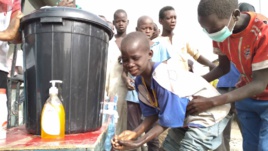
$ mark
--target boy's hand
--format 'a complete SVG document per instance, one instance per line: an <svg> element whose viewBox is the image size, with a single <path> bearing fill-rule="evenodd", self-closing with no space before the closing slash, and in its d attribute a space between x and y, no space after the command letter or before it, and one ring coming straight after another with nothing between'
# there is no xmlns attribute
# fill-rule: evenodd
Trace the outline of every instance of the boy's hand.
<svg viewBox="0 0 268 151"><path fill-rule="evenodd" d="M142 144L139 140L135 141L122 141L124 140L120 141L119 142L120 145L116 147L114 147L114 149L119 150L128 150L137 148L141 146Z"/></svg>
<svg viewBox="0 0 268 151"><path fill-rule="evenodd" d="M189 103L187 107L187 114L194 115L196 115L213 107L214 106L213 102L214 101L209 98L204 97L200 96L193 96L193 98Z"/></svg>
<svg viewBox="0 0 268 151"><path fill-rule="evenodd" d="M136 132L128 130L125 130L127 131L123 131L118 137L118 140L124 140L122 141L132 140L136 139L138 137Z"/></svg>
<svg viewBox="0 0 268 151"><path fill-rule="evenodd" d="M133 140L137 138L137 133L133 131L125 130L127 131L122 132L119 136L115 135L113 139L111 141L113 148L117 150L123 150L128 149L128 147L121 144L121 143L119 142L124 141L122 142L127 141Z"/></svg>
<svg viewBox="0 0 268 151"><path fill-rule="evenodd" d="M128 89L129 90L135 90L135 82L132 78L128 77L127 76L126 82L125 82Z"/></svg>
<svg viewBox="0 0 268 151"><path fill-rule="evenodd" d="M116 134L111 141L112 147L115 148L119 148L123 146L119 144L118 137Z"/></svg>
<svg viewBox="0 0 268 151"><path fill-rule="evenodd" d="M128 90L135 90L135 86L134 85L135 81L131 78L127 76L122 76L122 78Z"/></svg>

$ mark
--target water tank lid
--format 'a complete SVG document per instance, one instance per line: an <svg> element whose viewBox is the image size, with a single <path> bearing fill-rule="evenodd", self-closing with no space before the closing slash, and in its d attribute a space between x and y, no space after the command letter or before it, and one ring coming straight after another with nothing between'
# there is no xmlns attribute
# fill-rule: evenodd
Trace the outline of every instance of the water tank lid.
<svg viewBox="0 0 268 151"><path fill-rule="evenodd" d="M77 21L81 21L85 22L99 26L105 30L109 36L109 39L112 39L113 35L113 32L111 28L107 22L103 20L98 16L90 12L75 8L67 7L47 6L45 6L40 9L36 10L29 14L25 16L21 19L21 25L27 24L32 21L38 19L46 17L59 17L64 19L68 19Z"/></svg>

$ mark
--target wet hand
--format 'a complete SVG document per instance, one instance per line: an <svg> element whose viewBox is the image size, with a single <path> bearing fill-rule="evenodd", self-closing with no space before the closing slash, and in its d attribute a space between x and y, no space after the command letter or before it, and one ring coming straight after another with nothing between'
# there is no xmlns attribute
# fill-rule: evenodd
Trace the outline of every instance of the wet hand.
<svg viewBox="0 0 268 151"><path fill-rule="evenodd" d="M209 98L204 97L200 96L193 96L193 98L189 103L187 107L187 112L185 113L192 115L196 115L209 109L213 107L213 101Z"/></svg>
<svg viewBox="0 0 268 151"><path fill-rule="evenodd" d="M138 137L136 132L128 130L125 131L124 131L118 136L118 140L124 141L133 140L137 138Z"/></svg>
<svg viewBox="0 0 268 151"><path fill-rule="evenodd" d="M141 142L137 140L138 141L127 141L119 140L119 144L121 144L117 147L114 147L114 149L119 150L128 150L137 148L141 146L143 144Z"/></svg>
<svg viewBox="0 0 268 151"><path fill-rule="evenodd" d="M122 148L123 146L119 144L118 136L116 134L111 141L112 147L116 149L117 148Z"/></svg>
<svg viewBox="0 0 268 151"><path fill-rule="evenodd" d="M129 140L131 140L136 139L137 135L137 133L132 131L127 130L123 132L118 136L119 135L115 135L113 139L111 141L113 148L117 150L123 150L130 149L136 145L132 146L133 145L129 146L126 146L121 143L122 141L124 144L125 140L127 142L133 142Z"/></svg>
<svg viewBox="0 0 268 151"><path fill-rule="evenodd" d="M127 131L123 131L120 135L115 135L111 141L112 145L116 147L116 146L120 146L119 141L120 140L125 141L132 140L137 138L137 133L132 131L126 130Z"/></svg>

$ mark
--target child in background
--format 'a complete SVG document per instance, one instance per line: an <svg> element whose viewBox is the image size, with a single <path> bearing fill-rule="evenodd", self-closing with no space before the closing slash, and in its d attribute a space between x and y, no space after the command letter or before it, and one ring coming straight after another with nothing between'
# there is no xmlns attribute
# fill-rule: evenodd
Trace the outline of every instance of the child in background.
<svg viewBox="0 0 268 151"><path fill-rule="evenodd" d="M117 9L114 14L113 25L115 26L116 32L116 33L113 38L109 41L108 56L107 62L106 81L106 95L111 98L117 95L118 95L117 110L119 115L118 124L117 122L116 132L117 134L122 132L122 131L126 129L127 113L125 99L127 90L121 77L123 70L121 59L120 47L122 39L126 36L126 33L129 21L128 18L126 11L121 9Z"/></svg>
<svg viewBox="0 0 268 151"><path fill-rule="evenodd" d="M158 37L160 33L160 29L158 27L156 23L154 23L154 31L153 35L150 39L152 40Z"/></svg>
<svg viewBox="0 0 268 151"><path fill-rule="evenodd" d="M185 70L189 70L188 62L189 58L189 55L199 63L203 65L207 66L211 69L209 70L214 69L215 65L203 56L202 56L198 50L198 49L193 48L193 47L184 37L180 35L175 35L174 30L176 26L177 16L174 8L170 6L164 6L159 12L159 22L162 26L162 34L158 38L154 39L154 41L158 41L167 46L171 57L172 58L177 58L173 60L180 63L180 68L184 68Z"/></svg>

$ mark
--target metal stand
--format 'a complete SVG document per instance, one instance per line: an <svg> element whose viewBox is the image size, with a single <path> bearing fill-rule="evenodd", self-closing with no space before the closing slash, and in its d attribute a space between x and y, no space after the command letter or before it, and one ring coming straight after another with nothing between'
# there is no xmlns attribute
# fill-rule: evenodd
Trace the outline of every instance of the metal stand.
<svg viewBox="0 0 268 151"><path fill-rule="evenodd" d="M17 53L17 45L15 45L14 48L12 64L11 69L10 77L8 79L8 104L7 102L8 110L8 128L18 126L19 124L19 103L20 89L20 85L24 82L23 78L18 76L14 76L14 72L16 63ZM12 87L14 83L16 86L15 92L16 91L14 106L14 109L12 109ZM12 115L15 116L15 121L13 125L11 119ZM25 118L24 116L23 119ZM23 121L25 121L24 119Z"/></svg>
<svg viewBox="0 0 268 151"><path fill-rule="evenodd" d="M11 68L10 78L8 78L8 82L7 89L8 89L7 94L8 92L7 96L8 100L7 104L8 108L8 128L16 126L20 125L19 124L19 100L20 90L20 86L24 81L25 80L21 77L16 77L14 76L14 72L16 64L17 56L17 44L14 45L13 58ZM16 84L16 89L15 104L13 112L12 110L12 85L15 84ZM15 115L15 123L16 124L12 125L11 120L11 115ZM21 0L21 10L23 11L25 0ZM25 120L25 116L23 116L23 124ZM26 105L23 105L23 109L25 113L25 109L24 106Z"/></svg>

